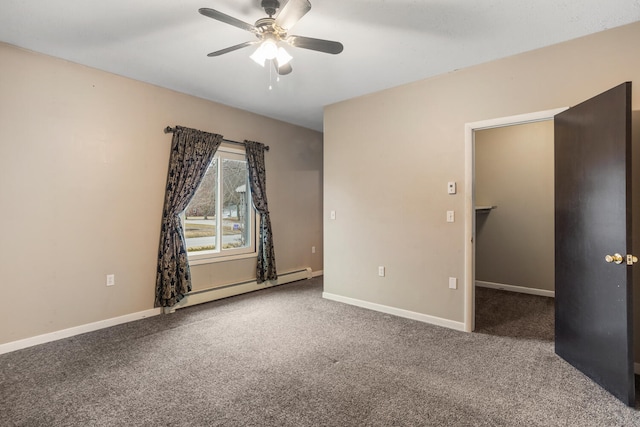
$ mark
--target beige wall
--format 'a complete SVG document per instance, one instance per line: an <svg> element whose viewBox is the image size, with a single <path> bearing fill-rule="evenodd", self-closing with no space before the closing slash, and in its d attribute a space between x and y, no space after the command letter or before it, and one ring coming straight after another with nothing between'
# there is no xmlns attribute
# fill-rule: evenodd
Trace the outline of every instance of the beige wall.
<svg viewBox="0 0 640 427"><path fill-rule="evenodd" d="M317 132L39 54L0 44L1 79L0 84L0 223L4 225L0 240L0 287L6 300L0 313L0 344L153 308L157 249L171 136L163 133L164 126L178 124L218 133L231 140L253 139L272 146L266 155L268 196L273 224L278 270L282 272L302 267L322 270L322 134ZM255 259L193 267L194 285L196 289L255 277ZM105 287L105 275L115 273L116 286ZM312 245L317 246L317 254L310 254Z"/></svg>
<svg viewBox="0 0 640 427"><path fill-rule="evenodd" d="M554 233L554 132L552 120L475 131L475 198L477 206L496 205L496 209L476 215L476 280L514 286L553 291L555 279Z"/></svg>
<svg viewBox="0 0 640 427"><path fill-rule="evenodd" d="M465 167L465 123L547 110L574 105L625 81L633 81L634 110L640 108L640 22L561 44L458 71L329 106L325 109L324 182L325 292L441 318L456 322L464 322L464 288L448 289L448 276L464 279L464 251ZM447 195L447 181L458 181L458 195ZM456 223L445 223L446 210L456 210ZM377 277L377 265L387 266L387 277ZM336 220L328 219L331 209L337 212Z"/></svg>

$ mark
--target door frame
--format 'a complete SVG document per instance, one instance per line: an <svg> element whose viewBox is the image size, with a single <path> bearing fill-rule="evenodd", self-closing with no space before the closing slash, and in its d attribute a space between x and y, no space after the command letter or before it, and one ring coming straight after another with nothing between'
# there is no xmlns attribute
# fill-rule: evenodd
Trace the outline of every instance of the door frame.
<svg viewBox="0 0 640 427"><path fill-rule="evenodd" d="M500 127L538 122L540 121L553 120L555 115L568 109L568 107L547 110L468 123L465 124L465 197L464 234L465 238L464 253L465 262L464 299L464 330L471 333L475 328L475 240L476 234L475 225L475 131Z"/></svg>

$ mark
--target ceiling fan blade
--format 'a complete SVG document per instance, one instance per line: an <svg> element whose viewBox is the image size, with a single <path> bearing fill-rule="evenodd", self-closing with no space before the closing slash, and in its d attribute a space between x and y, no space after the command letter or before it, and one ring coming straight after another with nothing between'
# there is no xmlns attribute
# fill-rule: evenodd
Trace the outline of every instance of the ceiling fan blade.
<svg viewBox="0 0 640 427"><path fill-rule="evenodd" d="M279 75L286 75L292 72L292 66L288 63L281 66L278 65L278 63L277 59L273 59L273 63L276 70Z"/></svg>
<svg viewBox="0 0 640 427"><path fill-rule="evenodd" d="M293 35L286 38L286 42L295 47L313 50L326 53L334 54L338 54L342 52L344 48L342 44L338 42Z"/></svg>
<svg viewBox="0 0 640 427"><path fill-rule="evenodd" d="M259 41L249 41L236 45L210 53L206 56L211 57L219 56L226 53L227 53L246 47L259 43Z"/></svg>
<svg viewBox="0 0 640 427"><path fill-rule="evenodd" d="M274 24L286 31L290 30L311 8L311 3L307 0L289 0L281 10L277 16Z"/></svg>
<svg viewBox="0 0 640 427"><path fill-rule="evenodd" d="M255 33L258 31L254 25L245 22L235 18L213 9L207 8L200 8L199 13L205 16L236 27L241 29Z"/></svg>

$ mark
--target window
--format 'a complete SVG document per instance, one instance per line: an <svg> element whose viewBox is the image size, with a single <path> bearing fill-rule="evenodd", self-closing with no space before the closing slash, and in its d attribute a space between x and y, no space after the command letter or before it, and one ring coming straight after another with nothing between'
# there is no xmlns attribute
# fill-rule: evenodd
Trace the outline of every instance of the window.
<svg viewBox="0 0 640 427"><path fill-rule="evenodd" d="M255 213L251 203L246 159L242 151L220 147L217 152L193 198L183 213L183 222L188 256L191 264L197 264L209 262L224 258L237 256L241 257L255 254Z"/></svg>

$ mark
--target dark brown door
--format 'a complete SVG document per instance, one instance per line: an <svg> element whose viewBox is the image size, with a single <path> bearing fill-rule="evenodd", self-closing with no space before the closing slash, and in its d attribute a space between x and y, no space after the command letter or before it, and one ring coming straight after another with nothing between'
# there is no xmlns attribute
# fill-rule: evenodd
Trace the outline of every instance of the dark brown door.
<svg viewBox="0 0 640 427"><path fill-rule="evenodd" d="M628 405L635 405L632 330L632 266L627 265L626 255L631 253L631 83L627 82L555 116L555 282L555 350L557 354ZM619 254L624 258L621 264L605 261L605 256Z"/></svg>

